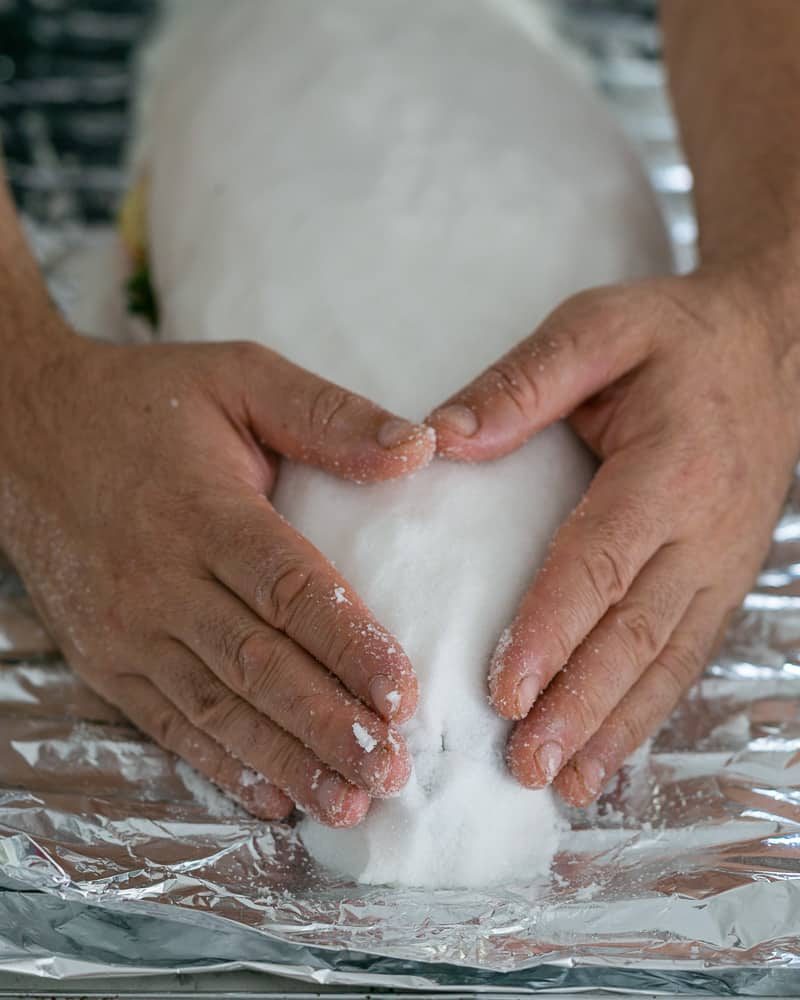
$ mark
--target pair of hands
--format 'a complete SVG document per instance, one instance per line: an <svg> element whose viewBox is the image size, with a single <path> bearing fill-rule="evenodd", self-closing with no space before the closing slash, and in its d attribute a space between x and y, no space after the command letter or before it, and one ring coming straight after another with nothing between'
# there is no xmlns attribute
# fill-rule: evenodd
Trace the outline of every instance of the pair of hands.
<svg viewBox="0 0 800 1000"><path fill-rule="evenodd" d="M379 624L328 561L269 505L281 454L364 483L418 471L434 457L434 436L252 344L121 347L93 343L64 330L48 363L6 389L0 444L7 472L0 501L0 536L49 628L78 674L157 742L183 757L258 816L279 819L297 803L326 825L349 826L362 820L372 799L399 791L411 771L408 751L394 727L412 716L418 696L413 669L399 646L370 641ZM798 454L798 429L792 412L800 365L794 330L786 329L784 304L764 301L751 274L697 274L581 293L557 309L538 331L430 416L441 456L474 462L506 454L550 422L565 416L602 463L585 499L561 530L487 671L492 704L515 725L507 753L512 772L528 787L552 783L569 803L588 804L634 748L658 727L701 671L730 610L736 608L763 560ZM352 733L356 722L376 741L369 753Z"/></svg>

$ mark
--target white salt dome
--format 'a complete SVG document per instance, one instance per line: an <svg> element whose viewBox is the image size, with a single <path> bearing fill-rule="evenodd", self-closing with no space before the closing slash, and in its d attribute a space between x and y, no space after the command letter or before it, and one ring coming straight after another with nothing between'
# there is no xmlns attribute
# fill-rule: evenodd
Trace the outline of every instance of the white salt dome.
<svg viewBox="0 0 800 1000"><path fill-rule="evenodd" d="M403 0L229 0L225 3L192 1L155 46L150 65L150 93L142 116L140 160L149 168L151 246L164 335L181 340L254 339L405 416L418 419L527 333L564 297L584 287L669 269L668 251L657 209L636 159L601 104L537 45L528 3L450 0L413 4ZM502 757L508 729L487 704L487 670L491 652L556 528L587 487L593 464L568 428L559 424L502 461L473 467L437 462L411 479L367 488L343 483L310 468L284 463L274 501L279 510L326 554L403 645L419 675L421 698L418 715L403 728L416 767L407 788L393 800L376 802L359 829L333 831L305 820L301 836L318 861L363 881L436 886L470 886L529 879L549 867L560 826L550 791L525 791L508 776ZM369 753L369 733L353 734Z"/></svg>

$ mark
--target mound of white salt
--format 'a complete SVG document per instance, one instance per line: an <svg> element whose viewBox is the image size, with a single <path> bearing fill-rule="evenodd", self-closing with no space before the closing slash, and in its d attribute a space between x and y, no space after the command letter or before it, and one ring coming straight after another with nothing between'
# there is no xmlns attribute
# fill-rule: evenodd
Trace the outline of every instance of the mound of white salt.
<svg viewBox="0 0 800 1000"><path fill-rule="evenodd" d="M566 295L583 287L666 269L669 261L659 216L635 158L601 106L538 48L507 2L448 0L413 5L404 0L229 0L224 4L192 0L186 13L168 26L151 59L151 86L142 118L140 156L149 169L151 241L165 335L182 340L252 338L408 417L419 418L530 330ZM367 488L344 484L307 468L284 464L274 502L341 570L408 651L420 678L421 706L404 733L415 756L415 774L400 797L375 804L360 830L333 832L306 822L301 832L310 851L326 864L368 882L466 886L531 876L547 867L557 844L558 822L550 792L525 792L508 777L501 758L508 728L486 704L488 657L555 529L585 489L592 465L566 426L556 426L504 460L477 468L437 463L411 480Z"/></svg>

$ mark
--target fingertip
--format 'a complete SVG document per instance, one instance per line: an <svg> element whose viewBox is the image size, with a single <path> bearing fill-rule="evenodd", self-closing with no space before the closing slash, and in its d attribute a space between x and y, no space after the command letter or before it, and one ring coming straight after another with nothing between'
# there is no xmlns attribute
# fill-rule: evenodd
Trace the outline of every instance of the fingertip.
<svg viewBox="0 0 800 1000"><path fill-rule="evenodd" d="M597 799L602 792L606 777L605 770L599 761L590 758L582 760L578 758L569 762L559 774L554 783L555 789L559 795L567 804L580 808L586 808Z"/></svg>
<svg viewBox="0 0 800 1000"><path fill-rule="evenodd" d="M416 713L418 705L418 689L415 687L412 691L404 694L400 703L396 710L389 717L393 723L400 725L409 721Z"/></svg>
<svg viewBox="0 0 800 1000"><path fill-rule="evenodd" d="M475 407L458 403L450 404L432 412L425 421L436 433L437 455L450 460L475 463L501 458L521 445L527 438L527 434L510 434L507 424L480 413Z"/></svg>
<svg viewBox="0 0 800 1000"><path fill-rule="evenodd" d="M360 471L362 481L378 482L405 476L425 468L434 458L437 450L436 433L433 428L425 424L416 424L399 418L391 417L382 422L378 428L376 438L379 448L374 450L366 464Z"/></svg>
<svg viewBox="0 0 800 1000"><path fill-rule="evenodd" d="M455 400L444 405L433 411L428 422L437 429L437 433L441 432L460 441L468 440L475 437L480 429L480 419L475 407L467 405L464 401Z"/></svg>
<svg viewBox="0 0 800 1000"><path fill-rule="evenodd" d="M499 457L504 451L486 440L485 429L481 427L478 417L472 409L460 404L453 404L434 411L425 421L435 432L438 456L449 460L472 463Z"/></svg>
<svg viewBox="0 0 800 1000"><path fill-rule="evenodd" d="M509 683L513 675L506 658L513 641L512 627L507 627L502 633L490 660L488 680L490 704L501 717L510 721L516 721L515 706L509 695L517 686L513 683Z"/></svg>
<svg viewBox="0 0 800 1000"><path fill-rule="evenodd" d="M419 682L415 671L405 652L401 650L402 656L402 665L400 669L401 693L401 700L396 706L390 721L395 725L400 725L410 720L416 713L419 702Z"/></svg>
<svg viewBox="0 0 800 1000"><path fill-rule="evenodd" d="M506 759L507 765L512 775L522 786L532 789L541 787L537 774L531 767L530 741L527 737L524 725L516 725L512 730L506 749Z"/></svg>
<svg viewBox="0 0 800 1000"><path fill-rule="evenodd" d="M369 810L370 798L368 794L334 772L330 772L322 778L315 776L312 786L314 797L306 806L307 810L319 823L334 828L345 828L355 826L363 820Z"/></svg>
<svg viewBox="0 0 800 1000"><path fill-rule="evenodd" d="M350 828L358 825L364 820L370 808L371 800L367 793L353 786L346 793L340 810L332 815L325 821L329 825L336 828Z"/></svg>
<svg viewBox="0 0 800 1000"><path fill-rule="evenodd" d="M498 715L505 720L514 722L523 720L528 713L520 707L516 693L516 685L512 682L498 682L490 688L490 703Z"/></svg>
<svg viewBox="0 0 800 1000"><path fill-rule="evenodd" d="M399 793L409 780L413 766L410 753L405 742L396 730L390 729L388 737L391 755L388 769L382 781L379 789L375 791L376 796L382 798L391 797Z"/></svg>
<svg viewBox="0 0 800 1000"><path fill-rule="evenodd" d="M544 687L540 659L533 657L531 649L531 628L518 616L500 635L489 665L489 684L490 702L500 716L510 721L520 721L528 715Z"/></svg>
<svg viewBox="0 0 800 1000"><path fill-rule="evenodd" d="M381 673L369 682L369 694L371 705L382 718L395 724L405 723L415 714L418 703L418 684L416 676L409 665L408 670L403 672L403 676L396 679Z"/></svg>
<svg viewBox="0 0 800 1000"><path fill-rule="evenodd" d="M436 437L433 428L392 417L383 420L375 431L358 431L325 446L284 451L287 457L315 465L338 478L362 485L377 483L405 477L426 467L436 455Z"/></svg>
<svg viewBox="0 0 800 1000"><path fill-rule="evenodd" d="M559 775L553 785L560 798L568 805L578 808L583 808L589 805L592 800L578 779L573 764L568 764Z"/></svg>
<svg viewBox="0 0 800 1000"><path fill-rule="evenodd" d="M470 451L470 443L478 432L480 426L478 417L474 409L459 402L452 402L433 411L426 420L427 425L434 430L438 454L450 458L468 459Z"/></svg>
<svg viewBox="0 0 800 1000"><path fill-rule="evenodd" d="M255 784L244 787L237 797L241 805L256 817L268 821L285 820L293 812L294 804L290 798L265 779L259 777L259 781Z"/></svg>
<svg viewBox="0 0 800 1000"><path fill-rule="evenodd" d="M493 663L490 672L490 701L495 710L501 717L510 721L520 721L528 715L540 692L540 682L534 674L527 674L520 677L518 670L510 666L500 667Z"/></svg>

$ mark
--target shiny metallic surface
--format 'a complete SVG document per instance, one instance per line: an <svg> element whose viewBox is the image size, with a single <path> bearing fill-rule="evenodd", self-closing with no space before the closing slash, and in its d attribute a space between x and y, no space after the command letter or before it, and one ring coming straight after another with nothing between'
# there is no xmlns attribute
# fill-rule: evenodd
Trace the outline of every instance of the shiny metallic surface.
<svg viewBox="0 0 800 1000"><path fill-rule="evenodd" d="M322 871L308 858L291 825L258 823L141 736L69 672L34 616L10 567L0 570L0 969L34 979L68 982L207 970L260 970L294 978L299 988L406 989L497 994L602 988L621 991L780 995L800 994L800 480L797 476L764 570L728 632L723 648L703 679L644 754L639 754L590 814L575 812L549 878L477 892L362 887ZM655 29L641 2L621 20L610 1L574 0L562 9L564 33L590 55L588 66L643 152L667 212L680 268L692 265L695 233L689 200L691 177L680 156L662 87ZM33 232L51 275L81 237L73 226Z"/></svg>
<svg viewBox="0 0 800 1000"><path fill-rule="evenodd" d="M357 886L320 870L308 859L290 824L265 825L252 820L139 735L77 680L65 665L45 654L32 658L7 649L0 670L0 878L9 892L0 893L0 958L7 969L58 977L230 966L261 968L323 983L426 988L461 987L534 989L597 984L643 989L747 979L753 987L800 967L797 951L800 914L800 596L796 558L800 505L800 480L780 524L767 565L705 678L658 736L648 755L638 755L591 816L575 813L549 879L478 892L425 891ZM16 590L6 572L3 591Z"/></svg>

